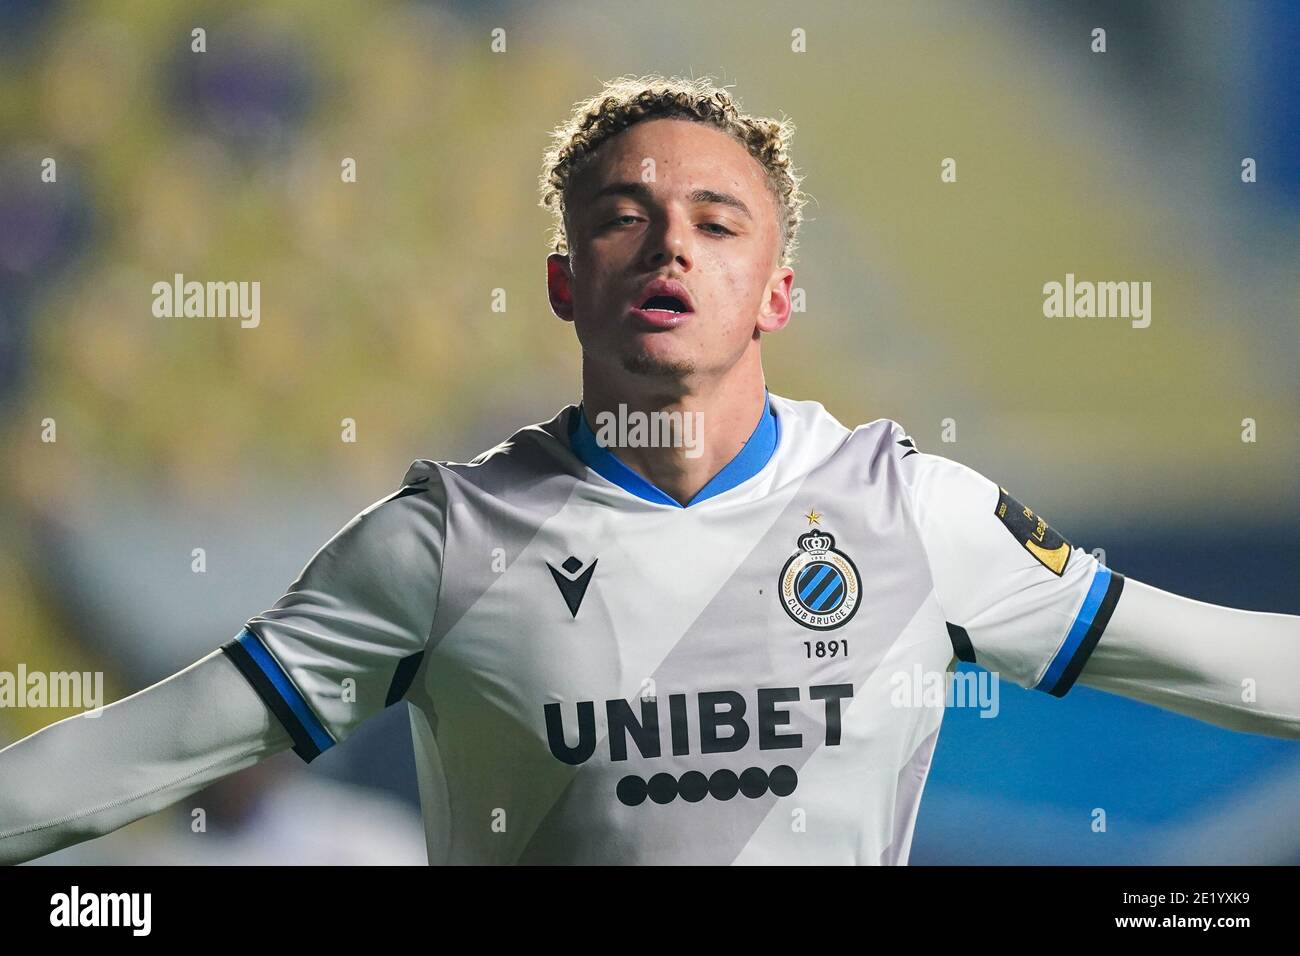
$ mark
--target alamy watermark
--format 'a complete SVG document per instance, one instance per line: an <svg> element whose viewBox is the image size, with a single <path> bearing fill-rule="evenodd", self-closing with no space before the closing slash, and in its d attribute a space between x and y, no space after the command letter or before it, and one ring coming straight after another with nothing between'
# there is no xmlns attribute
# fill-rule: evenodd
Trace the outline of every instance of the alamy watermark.
<svg viewBox="0 0 1300 956"><path fill-rule="evenodd" d="M149 936L151 931L152 894L148 892L95 893L81 891L79 885L72 885L68 893L55 893L51 898L50 926L66 928L89 927L115 927L130 928L134 936Z"/></svg>
<svg viewBox="0 0 1300 956"><path fill-rule="evenodd" d="M697 458L703 453L703 412L661 411L649 412L629 411L626 404L619 403L617 412L603 411L597 413L595 433L597 444L604 448L668 447L684 449L685 458Z"/></svg>
<svg viewBox="0 0 1300 956"><path fill-rule="evenodd" d="M1123 281L1076 281L1074 273L1067 273L1064 283L1053 281L1044 284L1042 291L1044 296L1043 315L1049 318L1129 318L1133 328L1148 328L1152 320L1151 281Z"/></svg>
<svg viewBox="0 0 1300 956"><path fill-rule="evenodd" d="M86 716L97 717L103 711L103 672L76 672L58 671L54 672L28 671L25 664L20 663L16 672L0 671L0 708L34 708L83 709L87 711Z"/></svg>
<svg viewBox="0 0 1300 956"><path fill-rule="evenodd" d="M981 719L997 717L1000 710L999 673L985 670L951 671L924 670L920 663L915 663L910 671L898 671L890 676L891 694L890 705L897 708L934 707L967 707L979 710Z"/></svg>
<svg viewBox="0 0 1300 956"><path fill-rule="evenodd" d="M154 296L152 314L159 318L179 318L183 317L212 318L238 317L242 328L256 328L260 323L260 281L209 281L205 283L196 281L185 281L183 274L176 273L172 282L163 281L155 282L151 290Z"/></svg>

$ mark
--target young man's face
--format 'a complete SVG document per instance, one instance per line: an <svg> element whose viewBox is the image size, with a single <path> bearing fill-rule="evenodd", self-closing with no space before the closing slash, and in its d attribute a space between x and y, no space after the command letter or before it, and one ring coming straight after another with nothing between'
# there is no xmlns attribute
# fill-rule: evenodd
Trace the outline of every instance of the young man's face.
<svg viewBox="0 0 1300 956"><path fill-rule="evenodd" d="M776 202L761 166L739 143L717 129L685 120L659 119L638 123L601 145L592 162L571 184L568 197L568 236L571 259L554 253L548 260L548 285L553 311L574 323L586 360L623 373L680 382L697 375L716 375L734 367L751 348L757 353L759 332L777 331L788 321L792 270L778 266L779 233ZM641 309L654 292L645 287L654 279L679 281L688 301L674 305L663 300Z"/></svg>

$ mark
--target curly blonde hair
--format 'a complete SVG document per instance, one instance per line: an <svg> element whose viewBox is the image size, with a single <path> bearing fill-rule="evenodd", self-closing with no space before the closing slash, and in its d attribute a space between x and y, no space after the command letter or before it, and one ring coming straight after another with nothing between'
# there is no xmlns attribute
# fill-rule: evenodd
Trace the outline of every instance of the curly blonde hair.
<svg viewBox="0 0 1300 956"><path fill-rule="evenodd" d="M793 263L806 195L800 190L801 179L788 154L794 126L786 117L780 120L743 114L730 94L707 77L696 79L656 76L625 76L606 82L599 93L576 104L569 119L551 132L551 146L546 150L540 182L541 206L551 209L554 219L551 241L555 252L568 255L566 194L571 184L603 143L638 122L661 118L680 118L712 126L735 138L763 166L779 212L779 261L784 267Z"/></svg>

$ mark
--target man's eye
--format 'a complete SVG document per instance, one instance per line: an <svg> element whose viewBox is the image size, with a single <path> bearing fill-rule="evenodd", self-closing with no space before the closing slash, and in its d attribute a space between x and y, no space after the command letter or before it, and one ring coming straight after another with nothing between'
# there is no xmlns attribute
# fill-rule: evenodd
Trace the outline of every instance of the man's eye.
<svg viewBox="0 0 1300 956"><path fill-rule="evenodd" d="M721 230L718 232L714 232L715 235L733 235L733 233L726 227L718 223L703 223L701 228L710 229L714 229Z"/></svg>
<svg viewBox="0 0 1300 956"><path fill-rule="evenodd" d="M608 225L629 225L633 223L622 222L625 220L638 221L639 217L632 214L625 214L615 218L608 223Z"/></svg>

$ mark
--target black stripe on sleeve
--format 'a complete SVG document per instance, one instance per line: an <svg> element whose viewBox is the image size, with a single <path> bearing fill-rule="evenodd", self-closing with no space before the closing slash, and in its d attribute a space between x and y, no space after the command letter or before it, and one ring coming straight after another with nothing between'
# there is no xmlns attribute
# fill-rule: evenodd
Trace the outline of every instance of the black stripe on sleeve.
<svg viewBox="0 0 1300 956"><path fill-rule="evenodd" d="M386 696L385 707L390 706L402 699L408 690L417 672L424 655L424 650L406 657L399 661Z"/></svg>
<svg viewBox="0 0 1300 956"><path fill-rule="evenodd" d="M293 750L304 762L309 763L323 752L317 746L306 729L294 714L282 697L237 638L225 643L221 648L280 722L293 740Z"/></svg>
<svg viewBox="0 0 1300 956"><path fill-rule="evenodd" d="M977 663L974 650L967 631L962 627L949 622L945 622L955 655L960 661L973 664Z"/></svg>
<svg viewBox="0 0 1300 956"><path fill-rule="evenodd" d="M1099 641L1107 626L1123 589L1124 577L1119 573L1112 570L1110 582L1089 628L1055 687L1049 691L1054 697L1063 697L1074 684Z"/></svg>

